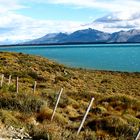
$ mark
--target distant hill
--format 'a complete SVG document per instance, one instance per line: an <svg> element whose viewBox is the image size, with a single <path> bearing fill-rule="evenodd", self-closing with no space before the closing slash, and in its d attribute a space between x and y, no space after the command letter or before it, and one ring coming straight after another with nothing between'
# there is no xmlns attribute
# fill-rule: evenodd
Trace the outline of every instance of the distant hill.
<svg viewBox="0 0 140 140"><path fill-rule="evenodd" d="M140 38L138 38L135 36L140 35L140 30L138 30L132 29L134 30L124 31L123 31L112 33L108 41L109 42L113 42L111 43L116 42L140 42Z"/></svg>
<svg viewBox="0 0 140 140"><path fill-rule="evenodd" d="M59 43L60 41L63 42L60 40L63 40L67 38L69 36L67 34L63 33L55 33L51 34L48 34L38 39L33 40L26 43L33 44L38 44L51 43Z"/></svg>
<svg viewBox="0 0 140 140"><path fill-rule="evenodd" d="M59 41L62 43L69 42L106 42L106 40L108 40L110 36L110 35L109 33L105 33L100 31L89 28L90 29L80 30L76 31L66 37L65 39Z"/></svg>
<svg viewBox="0 0 140 140"><path fill-rule="evenodd" d="M60 43L103 43L120 43L135 42L140 42L140 30L132 29L134 30L125 31L121 31L113 33L112 34L104 32L89 28L90 29L79 30L74 32L70 34L64 33L58 33L48 34L40 38L30 41L23 43L26 44L43 44Z"/></svg>
<svg viewBox="0 0 140 140"><path fill-rule="evenodd" d="M128 42L140 42L140 34L138 35L133 36L128 39Z"/></svg>

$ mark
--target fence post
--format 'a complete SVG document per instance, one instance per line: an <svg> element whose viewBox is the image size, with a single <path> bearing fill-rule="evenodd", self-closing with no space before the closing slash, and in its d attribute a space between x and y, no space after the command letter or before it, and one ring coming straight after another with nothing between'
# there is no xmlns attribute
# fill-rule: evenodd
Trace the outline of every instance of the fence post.
<svg viewBox="0 0 140 140"><path fill-rule="evenodd" d="M8 81L8 85L10 85L11 81L11 75L9 75Z"/></svg>
<svg viewBox="0 0 140 140"><path fill-rule="evenodd" d="M1 81L0 85L2 88L4 79L4 74L2 74L1 77Z"/></svg>
<svg viewBox="0 0 140 140"><path fill-rule="evenodd" d="M89 104L89 105L85 114L79 128L77 132L77 134L78 136L82 128L87 116L89 112L91 107L94 100L94 98L92 98L90 103Z"/></svg>
<svg viewBox="0 0 140 140"><path fill-rule="evenodd" d="M17 76L16 81L16 93L20 92L19 91L19 87L18 82L19 78Z"/></svg>
<svg viewBox="0 0 140 140"><path fill-rule="evenodd" d="M33 94L35 94L37 83L35 80L33 90Z"/></svg>
<svg viewBox="0 0 140 140"><path fill-rule="evenodd" d="M63 88L61 88L61 89L58 96L55 107L52 114L51 118L51 122L53 120L57 107L62 93L63 92Z"/></svg>
<svg viewBox="0 0 140 140"><path fill-rule="evenodd" d="M140 136L140 129L139 131L135 139L135 140L139 140Z"/></svg>

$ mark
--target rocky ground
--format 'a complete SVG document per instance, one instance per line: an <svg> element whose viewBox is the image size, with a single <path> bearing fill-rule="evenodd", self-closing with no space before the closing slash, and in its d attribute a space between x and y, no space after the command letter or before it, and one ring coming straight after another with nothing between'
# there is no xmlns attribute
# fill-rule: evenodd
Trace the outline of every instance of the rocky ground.
<svg viewBox="0 0 140 140"><path fill-rule="evenodd" d="M5 126L4 124L0 123L0 140L22 140L20 139L28 140L33 139L28 135L30 134L26 133L24 128L19 129L21 128L15 128L11 126Z"/></svg>

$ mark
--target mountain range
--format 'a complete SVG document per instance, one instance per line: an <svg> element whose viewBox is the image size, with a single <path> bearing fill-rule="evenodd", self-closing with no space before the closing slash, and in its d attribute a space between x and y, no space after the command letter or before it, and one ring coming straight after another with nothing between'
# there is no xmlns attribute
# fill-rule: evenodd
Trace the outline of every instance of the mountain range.
<svg viewBox="0 0 140 140"><path fill-rule="evenodd" d="M30 41L23 43L24 44L48 44L59 43L57 44L66 43L119 43L140 42L140 30L133 29L128 31L121 31L113 33L108 33L93 29L89 28L90 29L79 30L69 34L67 33L55 33L47 34L44 36L40 38Z"/></svg>

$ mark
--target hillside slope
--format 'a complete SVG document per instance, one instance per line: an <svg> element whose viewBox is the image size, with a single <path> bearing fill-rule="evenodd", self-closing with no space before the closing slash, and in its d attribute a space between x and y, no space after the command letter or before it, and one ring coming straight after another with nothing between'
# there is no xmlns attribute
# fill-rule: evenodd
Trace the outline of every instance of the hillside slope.
<svg viewBox="0 0 140 140"><path fill-rule="evenodd" d="M79 30L69 34L63 33L48 34L40 38L27 42L24 43L27 44L43 44L64 43L83 43L94 42L96 43L107 42L108 38L109 40L110 35L111 34L107 33L93 29L89 28L90 29Z"/></svg>
<svg viewBox="0 0 140 140"><path fill-rule="evenodd" d="M135 42L133 43L138 42L140 42L139 38L136 36L139 36L140 34L140 30L132 29L133 30L125 31L116 32L112 34L111 33L110 39L109 37L108 42L112 43L117 42Z"/></svg>
<svg viewBox="0 0 140 140"><path fill-rule="evenodd" d="M14 53L0 52L0 73L5 75L3 86L0 89L0 125L9 126L16 128L24 128L27 133L34 139L38 139L67 140L92 140L97 138L100 139L110 140L125 139L133 140L137 133L140 123L140 73L129 73L105 71L99 71L80 69L70 68L44 58L37 56L28 55L20 53ZM76 134L78 128L88 105L93 96L95 100L82 130L78 136ZM51 115L56 101L57 93L62 86L64 89L53 122L50 121ZM16 93L15 80L18 75L19 79L19 94ZM34 81L37 81L37 88L35 94L33 94L33 87ZM12 80L10 85L7 84L9 75L12 75Z"/></svg>
<svg viewBox="0 0 140 140"><path fill-rule="evenodd" d="M90 29L79 30L69 34L64 33L60 33L48 34L40 38L32 40L33 41L26 42L22 44L47 44L68 43L123 43L132 42L136 43L140 42L139 38L140 34L140 30L133 29L128 31L121 31L112 33L108 33L93 29L89 28Z"/></svg>

